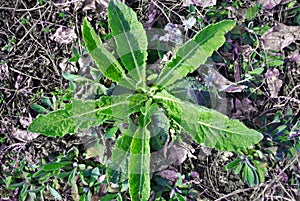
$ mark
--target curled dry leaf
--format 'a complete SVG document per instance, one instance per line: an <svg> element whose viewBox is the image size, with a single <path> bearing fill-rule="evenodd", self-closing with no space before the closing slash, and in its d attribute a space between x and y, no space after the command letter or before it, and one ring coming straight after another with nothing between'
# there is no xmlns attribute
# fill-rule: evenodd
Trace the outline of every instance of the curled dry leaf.
<svg viewBox="0 0 300 201"><path fill-rule="evenodd" d="M176 171L172 169L167 169L163 170L156 174L163 178L171 182L175 182L174 183L176 182L178 178L177 175L177 171Z"/></svg>
<svg viewBox="0 0 300 201"><path fill-rule="evenodd" d="M0 78L1 82L3 78L4 77L9 75L9 71L8 66L5 62L4 64L0 64Z"/></svg>
<svg viewBox="0 0 300 201"><path fill-rule="evenodd" d="M193 154L195 151L191 145L191 142L185 143L187 142L172 142L170 143L165 145L160 151L154 152L151 155L151 171L160 171L167 168L172 164L179 165L183 163L187 158L197 158ZM188 138L184 140L189 140Z"/></svg>
<svg viewBox="0 0 300 201"><path fill-rule="evenodd" d="M27 130L16 130L16 131L12 133L12 137L20 141L24 142L28 142L35 139L39 136L39 134L26 131Z"/></svg>
<svg viewBox="0 0 300 201"><path fill-rule="evenodd" d="M288 57L290 60L290 61L295 62L299 65L300 65L300 51L297 49L293 51Z"/></svg>
<svg viewBox="0 0 300 201"><path fill-rule="evenodd" d="M266 78L270 94L271 94L271 98L275 98L278 97L278 94L282 86L283 82L279 78L280 73L279 70L274 68L275 69L269 68L266 74Z"/></svg>
<svg viewBox="0 0 300 201"><path fill-rule="evenodd" d="M150 28L153 24L155 21L156 16L158 12L158 10L157 10L155 5L151 2L150 2L149 6L148 17L148 21L146 23L146 27Z"/></svg>
<svg viewBox="0 0 300 201"><path fill-rule="evenodd" d="M22 128L27 128L30 124L32 121L32 117L30 116L28 117L20 116L19 119L20 124L24 127Z"/></svg>
<svg viewBox="0 0 300 201"><path fill-rule="evenodd" d="M217 71L212 68L208 67L207 69L206 67L207 73L200 73L205 76L204 77L205 85L208 87L214 87L219 91L223 91L228 93L232 93L241 92L248 87L244 85L239 85L230 81L223 76ZM204 67L200 70L203 72L202 70L205 70Z"/></svg>
<svg viewBox="0 0 300 201"><path fill-rule="evenodd" d="M99 13L104 12L106 13L107 11L109 0L85 0L83 4L83 9L84 11L91 10L97 11Z"/></svg>
<svg viewBox="0 0 300 201"><path fill-rule="evenodd" d="M183 5L184 6L190 6L190 4L192 4L203 7L203 8L216 5L216 2L218 1L214 0L184 0Z"/></svg>
<svg viewBox="0 0 300 201"><path fill-rule="evenodd" d="M56 1L52 4L62 10L66 11L66 12L70 11L71 5L72 7L74 6L76 8L80 8L82 4L82 1L80 0L60 0Z"/></svg>
<svg viewBox="0 0 300 201"><path fill-rule="evenodd" d="M280 4L285 4L290 2L293 0L258 0L257 3L261 4L265 7L264 8L269 10L274 8L276 6Z"/></svg>
<svg viewBox="0 0 300 201"><path fill-rule="evenodd" d="M266 32L263 34L262 38L264 45L265 49L276 50L281 50L297 40L300 40L300 27L298 26L287 26L281 23L277 23L277 25L270 29Z"/></svg>
<svg viewBox="0 0 300 201"><path fill-rule="evenodd" d="M50 39L56 41L58 43L63 44L67 44L71 43L77 39L77 36L75 32L75 27L70 28L68 27L59 27L56 31L51 37L50 35Z"/></svg>

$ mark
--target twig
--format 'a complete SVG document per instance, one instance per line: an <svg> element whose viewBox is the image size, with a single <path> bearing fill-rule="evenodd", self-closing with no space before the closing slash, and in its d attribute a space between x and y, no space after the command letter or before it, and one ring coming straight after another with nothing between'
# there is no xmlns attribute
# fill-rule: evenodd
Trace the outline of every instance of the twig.
<svg viewBox="0 0 300 201"><path fill-rule="evenodd" d="M17 12L26 12L38 10L45 7L45 5L43 5L41 6L32 8L24 9L17 9L9 7L0 7L0 10L13 10Z"/></svg>

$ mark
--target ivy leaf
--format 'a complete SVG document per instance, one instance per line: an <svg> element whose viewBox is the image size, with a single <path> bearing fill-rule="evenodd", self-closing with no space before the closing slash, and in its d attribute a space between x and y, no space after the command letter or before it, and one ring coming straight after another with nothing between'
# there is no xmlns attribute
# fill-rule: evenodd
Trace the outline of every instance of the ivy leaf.
<svg viewBox="0 0 300 201"><path fill-rule="evenodd" d="M108 7L108 22L110 26L113 36L117 45L117 52L122 62L127 70L129 74L138 84L142 84L143 87L145 87L145 73L147 54L147 36L142 24L138 21L136 13L132 9L128 7L123 3L113 0L115 1L111 1Z"/></svg>
<svg viewBox="0 0 300 201"><path fill-rule="evenodd" d="M104 76L112 80L112 81L119 82L120 85L130 89L135 89L135 85L134 83L130 78L126 77L124 69L121 66L111 53L104 47L101 41L101 40L94 30L91 25L85 17L83 24L82 34L85 42L86 47L90 55L93 59L101 72L102 72Z"/></svg>
<svg viewBox="0 0 300 201"><path fill-rule="evenodd" d="M103 96L97 100L81 101L83 100L73 100L71 104L66 104L64 109L55 111L50 113L46 115L39 115L31 124L28 129L29 131L43 134L47 136L62 136L69 133L75 133L79 129L87 129L93 126L96 126L101 124L107 120L116 118L121 119L125 119L132 113L138 110L138 105L143 99L143 95L134 95L127 97L127 95L122 95L118 96Z"/></svg>
<svg viewBox="0 0 300 201"><path fill-rule="evenodd" d="M207 26L193 38L179 48L175 55L166 65L159 76L155 84L156 85L162 88L168 86L176 81L181 79L190 73L196 70L200 65L205 63L208 57L212 55L213 51L221 47L225 41L224 34L231 30L235 26L235 22L231 20L223 20L221 22Z"/></svg>
<svg viewBox="0 0 300 201"><path fill-rule="evenodd" d="M246 148L251 146L259 142L263 138L262 134L252 129L247 128L246 126L239 121L230 119L226 116L214 110L198 105L193 104L189 102L183 101L173 96L164 90L162 93L157 93L154 97L157 101L161 103L166 110L167 114L188 133L190 134L197 143L204 143L207 147L214 148L221 150L232 151L236 151L242 148Z"/></svg>

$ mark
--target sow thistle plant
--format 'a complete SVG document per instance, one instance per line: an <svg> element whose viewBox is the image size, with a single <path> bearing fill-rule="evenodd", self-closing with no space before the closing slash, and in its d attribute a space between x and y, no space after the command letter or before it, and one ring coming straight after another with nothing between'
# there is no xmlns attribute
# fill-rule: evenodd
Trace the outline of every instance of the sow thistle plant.
<svg viewBox="0 0 300 201"><path fill-rule="evenodd" d="M185 78L189 74L206 62L207 58L225 42L225 34L235 26L235 21L225 20L215 24L209 25L178 49L173 57L165 65L154 82L150 84L147 80L146 71L147 49L147 38L146 33L133 10L122 3L117 1L110 1L108 9L108 22L116 45L116 49L119 59L106 49L88 21L84 18L82 33L87 50L99 69L105 77L118 84L124 90L123 94L103 95L98 100L84 100L74 99L62 108L44 115L39 115L29 127L29 131L43 134L47 136L61 136L74 133L81 129L86 129L106 123L110 123L119 126L120 122L127 125L126 129L121 129L122 133L116 139L111 158L111 162L108 168L118 170L118 166L127 166L119 171L124 171L129 180L129 192L132 200L148 200L150 196L151 150L151 138L156 135L153 128L153 116L163 110L167 118L164 118L173 129L178 130L191 136L196 143L202 143L207 147L236 152L251 147L263 138L262 134L247 127L237 120L231 120L226 116L212 109L207 108L176 97L170 90L175 83Z"/></svg>

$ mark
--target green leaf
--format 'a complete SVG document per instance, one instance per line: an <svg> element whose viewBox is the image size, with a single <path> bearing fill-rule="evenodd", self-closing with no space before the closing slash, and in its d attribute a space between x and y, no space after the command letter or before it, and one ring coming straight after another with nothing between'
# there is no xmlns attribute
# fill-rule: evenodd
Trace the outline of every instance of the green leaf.
<svg viewBox="0 0 300 201"><path fill-rule="evenodd" d="M231 120L226 116L214 110L206 108L202 106L193 104L186 101L182 101L165 91L157 93L154 97L157 101L161 103L166 110L167 114L189 134L190 134L197 143L204 143L207 147L214 148L221 150L232 151L236 151L242 148L247 148L259 142L263 137L263 135L256 131L248 128L243 124L237 120Z"/></svg>
<svg viewBox="0 0 300 201"><path fill-rule="evenodd" d="M56 199L61 200L63 199L61 195L53 188L49 185L48 186L48 187L50 191L50 192Z"/></svg>
<svg viewBox="0 0 300 201"><path fill-rule="evenodd" d="M62 168L72 164L72 162L51 162L53 163L49 163L45 165L44 165L42 170L47 171L53 171L58 170Z"/></svg>
<svg viewBox="0 0 300 201"><path fill-rule="evenodd" d="M22 188L22 189L20 193L20 201L25 201L28 194L27 190L29 186L30 185L25 183Z"/></svg>
<svg viewBox="0 0 300 201"><path fill-rule="evenodd" d="M176 200L179 201L186 201L186 198L180 194L178 193L176 193L175 196L176 196Z"/></svg>
<svg viewBox="0 0 300 201"><path fill-rule="evenodd" d="M163 109L160 109L152 114L151 117L151 123L148 128L151 134L150 145L152 150L158 151L159 150L164 146L168 138L169 133L170 123L168 118L165 113Z"/></svg>
<svg viewBox="0 0 300 201"><path fill-rule="evenodd" d="M241 160L242 159L237 159L233 161L227 165L226 165L225 169L226 167L226 170L230 170L237 166Z"/></svg>
<svg viewBox="0 0 300 201"><path fill-rule="evenodd" d="M264 69L265 68L260 67L262 68L257 68L252 71L248 71L249 74L252 75L261 75L263 73Z"/></svg>
<svg viewBox="0 0 300 201"><path fill-rule="evenodd" d="M246 19L249 20L249 21L254 19L259 9L257 8L259 7L251 7L247 9L246 12Z"/></svg>
<svg viewBox="0 0 300 201"><path fill-rule="evenodd" d="M100 176L101 176L100 171L98 167L94 168L91 172L90 178L89 187L92 187Z"/></svg>
<svg viewBox="0 0 300 201"><path fill-rule="evenodd" d="M255 176L252 169L247 165L245 165L245 168L249 169L247 171L247 181L250 187L254 186Z"/></svg>
<svg viewBox="0 0 300 201"><path fill-rule="evenodd" d="M118 83L123 86L131 89L135 89L135 85L134 85L133 81L126 77L124 69L120 66L118 62L114 57L103 45L100 38L99 37L94 30L91 25L85 17L83 24L82 34L85 42L86 47L91 57L92 57L99 69L103 74L103 75L112 80L116 82L120 82Z"/></svg>
<svg viewBox="0 0 300 201"><path fill-rule="evenodd" d="M100 199L100 201L108 201L115 200L118 195L119 194L106 194L105 196Z"/></svg>
<svg viewBox="0 0 300 201"><path fill-rule="evenodd" d="M152 100L148 100L144 107L141 108L141 114L139 118L139 126L134 134L131 144L130 150L129 167L129 189L130 195L132 200L138 200L147 201L150 196L150 136L151 138L150 131L146 128L151 122L151 116L158 108L158 104L152 104Z"/></svg>
<svg viewBox="0 0 300 201"><path fill-rule="evenodd" d="M40 114L44 114L47 113L48 110L42 106L39 105L35 103L30 105L31 109L32 109Z"/></svg>
<svg viewBox="0 0 300 201"><path fill-rule="evenodd" d="M177 51L175 56L168 62L162 71L154 85L161 87L165 87L184 77L188 74L196 70L200 65L205 63L208 57L210 57L214 51L221 47L225 41L224 34L231 30L235 26L235 22L231 20L223 20L221 22L207 26L193 38L186 43L181 47Z"/></svg>
<svg viewBox="0 0 300 201"><path fill-rule="evenodd" d="M13 190L17 188L19 188L23 186L24 184L24 182L19 182L21 183L12 184L8 186L8 189Z"/></svg>
<svg viewBox="0 0 300 201"><path fill-rule="evenodd" d="M242 174L242 177L244 181L245 182L251 187L252 187L258 184L259 183L258 179L259 179L257 174L254 169L253 171L252 168L251 168L246 164L244 167Z"/></svg>
<svg viewBox="0 0 300 201"><path fill-rule="evenodd" d="M27 192L31 193L29 192L37 193L43 191L45 188L45 186L41 186L37 188L34 188L33 190L33 188L29 190L27 190Z"/></svg>
<svg viewBox="0 0 300 201"><path fill-rule="evenodd" d="M136 13L129 7L128 7L123 3L114 0L109 3L108 10L108 22L110 26L113 36L117 45L117 52L123 64L128 71L128 73L138 84L142 84L142 87L145 87L146 80L145 79L146 72L147 46L147 36L142 24L138 21Z"/></svg>
<svg viewBox="0 0 300 201"><path fill-rule="evenodd" d="M138 129L135 133L132 140L130 152L129 169L129 177L130 195L132 200L138 200L147 201L150 196L150 162L150 133L146 126L146 120ZM143 118L143 116L140 117Z"/></svg>
<svg viewBox="0 0 300 201"><path fill-rule="evenodd" d="M119 128L117 127L119 126L114 126L114 127L107 129L104 136L106 138L112 138L117 132Z"/></svg>
<svg viewBox="0 0 300 201"><path fill-rule="evenodd" d="M42 96L44 97L40 97L42 98L40 99L43 104L48 107L51 107L52 105L52 103L49 97Z"/></svg>
<svg viewBox="0 0 300 201"><path fill-rule="evenodd" d="M122 135L116 141L115 147L114 148L112 152L112 161L107 166L107 172L109 180L110 181L114 183L121 183L127 179L128 177L128 156L130 152L130 146L132 141L132 137L136 130L137 130L137 126L130 120L129 119L128 129L121 129Z"/></svg>
<svg viewBox="0 0 300 201"><path fill-rule="evenodd" d="M37 133L41 133L47 136L62 136L69 133L75 133L79 129L85 129L102 124L106 120L114 118L125 119L132 113L138 110L138 105L135 104L143 100L143 96L139 95L134 95L127 97L127 95L121 95L119 96L103 96L97 100L90 100L86 101L78 100L73 100L71 104L66 104L64 109L55 111L50 113L46 115L39 115L31 124L28 129L29 131Z"/></svg>
<svg viewBox="0 0 300 201"><path fill-rule="evenodd" d="M70 173L68 177L68 182L69 186L73 186L72 185L74 181L74 179L77 173L77 168L74 168Z"/></svg>

